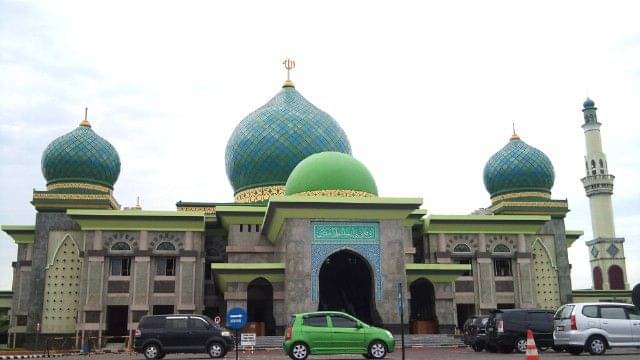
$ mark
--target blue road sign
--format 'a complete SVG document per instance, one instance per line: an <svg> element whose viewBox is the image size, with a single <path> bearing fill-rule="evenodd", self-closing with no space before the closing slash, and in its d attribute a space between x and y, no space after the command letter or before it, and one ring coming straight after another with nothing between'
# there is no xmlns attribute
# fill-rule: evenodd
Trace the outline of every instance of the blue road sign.
<svg viewBox="0 0 640 360"><path fill-rule="evenodd" d="M247 321L247 315L246 311L242 308L237 307L229 310L226 316L226 323L225 325L229 328L233 330L240 330L246 325Z"/></svg>

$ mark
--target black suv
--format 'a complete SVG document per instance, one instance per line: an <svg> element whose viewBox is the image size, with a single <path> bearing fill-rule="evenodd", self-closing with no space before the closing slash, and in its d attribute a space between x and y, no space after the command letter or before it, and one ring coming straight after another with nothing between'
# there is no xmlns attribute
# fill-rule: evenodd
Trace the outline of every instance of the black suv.
<svg viewBox="0 0 640 360"><path fill-rule="evenodd" d="M488 316L472 316L468 319L467 319L463 326L463 339L465 344L471 346L474 350L478 352L482 351L485 347L486 333L486 327L488 319Z"/></svg>
<svg viewBox="0 0 640 360"><path fill-rule="evenodd" d="M205 352L212 358L223 358L227 351L234 347L234 339L230 332L216 324L207 316L194 314L177 314L175 315L161 315L145 316L140 320L138 328L135 333L134 350L139 353L143 353L147 359L162 359L167 353L201 353Z"/></svg>
<svg viewBox="0 0 640 360"><path fill-rule="evenodd" d="M526 309L511 309L507 310L497 310L491 313L488 320L486 334L487 349L496 349L507 354L515 350L521 353L526 352L527 346L527 330L531 329L533 333L536 344L541 350L554 346L553 336L554 324L554 312L550 310Z"/></svg>

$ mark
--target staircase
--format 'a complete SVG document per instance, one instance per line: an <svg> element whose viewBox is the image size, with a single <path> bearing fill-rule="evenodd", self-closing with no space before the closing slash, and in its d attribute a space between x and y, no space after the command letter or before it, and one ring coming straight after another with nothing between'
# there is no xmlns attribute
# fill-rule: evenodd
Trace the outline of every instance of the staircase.
<svg viewBox="0 0 640 360"><path fill-rule="evenodd" d="M462 338L451 335L443 334L407 335L405 337L405 347L424 347L447 346L459 346L463 345ZM275 348L282 348L283 336L261 336L256 338L256 349ZM396 347L401 347L401 339L399 334L395 334L394 337L396 343Z"/></svg>

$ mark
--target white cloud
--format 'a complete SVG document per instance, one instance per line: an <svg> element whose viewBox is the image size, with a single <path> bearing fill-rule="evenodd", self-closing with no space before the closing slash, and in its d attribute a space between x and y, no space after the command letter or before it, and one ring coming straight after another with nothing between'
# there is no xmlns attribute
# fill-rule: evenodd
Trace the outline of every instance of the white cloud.
<svg viewBox="0 0 640 360"><path fill-rule="evenodd" d="M31 188L45 186L39 171L40 153L52 139L75 128L86 105L95 131L115 145L121 155L122 171L115 192L120 202L129 206L139 194L145 208L172 209L176 201L229 201L233 196L224 171L224 148L237 122L276 93L285 75L279 64L284 56L294 56L299 67L292 74L298 88L309 100L332 115L347 132L355 155L371 169L383 196L424 196L426 208L433 213L467 213L490 202L481 180L485 161L508 141L513 121L522 139L548 153L556 168L555 198L568 198L572 211L567 218L567 228L585 230L585 236L570 249L574 287L587 287L590 283L585 240L591 237L588 203L582 187L584 145L580 107L587 93L597 102L610 169L617 176L615 201L619 235L637 236L638 196L638 138L640 131L636 110L639 94L640 34L637 28L638 3L630 2L605 3L584 1L548 2L454 2L440 3L323 1L313 4L288 1L184 2L172 6L155 2L62 2L0 3L0 113L0 187L0 223L32 223ZM627 240L630 283L640 282L640 274L632 270L640 244ZM7 269L16 251L4 234L0 267ZM9 287L10 278L0 279L0 287Z"/></svg>

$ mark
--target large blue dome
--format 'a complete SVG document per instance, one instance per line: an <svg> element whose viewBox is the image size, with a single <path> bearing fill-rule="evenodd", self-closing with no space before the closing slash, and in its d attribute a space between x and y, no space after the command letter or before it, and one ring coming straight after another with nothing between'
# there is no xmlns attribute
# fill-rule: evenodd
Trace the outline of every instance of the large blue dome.
<svg viewBox="0 0 640 360"><path fill-rule="evenodd" d="M227 145L225 158L227 174L236 195L236 200L249 202L266 200L268 195L249 198L245 196L239 199L239 191L246 195L248 189L262 189L271 188L271 194L282 192L290 173L300 161L313 154L328 151L333 151L351 154L351 148L346 134L333 118L309 102L292 86L285 85L279 93L263 106L244 118L233 132ZM275 193L273 187L278 188Z"/></svg>
<svg viewBox="0 0 640 360"><path fill-rule="evenodd" d="M518 137L515 134L506 145L489 159L484 168L484 184L491 197L508 193L527 192L540 192L550 194L554 181L555 176L553 166L548 157L541 151L527 144Z"/></svg>
<svg viewBox="0 0 640 360"><path fill-rule="evenodd" d="M80 182L97 184L113 188L120 172L120 160L116 149L106 140L95 133L86 120L74 130L56 139L47 146L42 156L41 165L42 172L48 184L64 182Z"/></svg>

